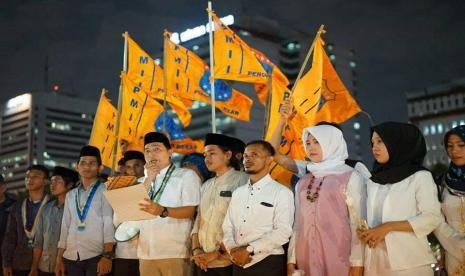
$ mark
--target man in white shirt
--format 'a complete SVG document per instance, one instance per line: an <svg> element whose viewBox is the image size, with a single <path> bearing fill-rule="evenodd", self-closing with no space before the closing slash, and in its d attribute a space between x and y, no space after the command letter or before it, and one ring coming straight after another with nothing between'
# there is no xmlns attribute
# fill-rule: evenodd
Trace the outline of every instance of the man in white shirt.
<svg viewBox="0 0 465 276"><path fill-rule="evenodd" d="M195 172L189 169L177 168L171 161L172 150L169 140L163 133L152 132L145 135L144 140L144 154L146 162L146 177L143 184L148 188L150 199L144 199L140 204L142 210L156 216L154 219L141 221L138 249L138 255L140 262L140 275L180 276L190 275L190 233L192 228L193 218L197 207L200 201L200 189L201 181Z"/></svg>
<svg viewBox="0 0 465 276"><path fill-rule="evenodd" d="M241 186L234 191L223 225L224 236L223 241L224 245L229 252L233 263L233 275L263 275L272 276L285 275L284 251L282 246L288 242L291 235L294 216L294 201L292 191L272 179L268 172L275 153L271 143L259 140L248 143L244 153L244 164L245 172L251 176L247 185Z"/></svg>

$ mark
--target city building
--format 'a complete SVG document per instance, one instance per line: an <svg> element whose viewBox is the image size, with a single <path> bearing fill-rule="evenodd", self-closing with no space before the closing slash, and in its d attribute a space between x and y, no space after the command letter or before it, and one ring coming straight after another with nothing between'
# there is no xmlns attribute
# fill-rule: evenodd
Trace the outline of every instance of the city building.
<svg viewBox="0 0 465 276"><path fill-rule="evenodd" d="M441 84L428 87L422 90L412 91L406 92L409 121L413 123L419 127L425 137L428 151L425 160L425 166L430 168L437 164L442 164L446 165L450 162L445 151L443 139L445 132L458 125L465 125L465 78L454 80Z"/></svg>
<svg viewBox="0 0 465 276"><path fill-rule="evenodd" d="M25 174L28 167L33 164L43 164L51 168L58 165L72 168L76 165L81 147L87 144L91 133L95 111L97 106L97 100L87 100L52 92L45 93L41 92L27 93L12 98L0 106L0 169L10 190L23 190Z"/></svg>

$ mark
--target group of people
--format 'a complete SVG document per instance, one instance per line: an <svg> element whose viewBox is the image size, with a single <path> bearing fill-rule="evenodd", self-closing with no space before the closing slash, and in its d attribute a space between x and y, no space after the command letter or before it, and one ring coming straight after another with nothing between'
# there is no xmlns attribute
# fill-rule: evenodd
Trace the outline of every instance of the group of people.
<svg viewBox="0 0 465 276"><path fill-rule="evenodd" d="M451 160L447 173L435 182L431 173L422 165L426 152L425 140L416 126L404 123L388 122L371 127L372 150L375 161L371 171L362 163L348 159L347 146L341 129L336 124L322 123L304 129L302 139L307 160L295 160L278 152L282 130L292 113L291 105L285 102L281 111L281 119L270 142L258 140L245 143L231 136L211 133L206 135L204 153L185 156L179 168L171 161L172 149L167 135L157 132L147 133L144 138L144 152L126 151L121 162L120 174L135 176L147 191L147 197L138 202L140 210L152 214L153 219L130 222L120 221L104 196L106 187L99 175L102 165L99 149L92 146L83 146L75 170L56 166L51 174L50 196L44 191L50 177L46 166L34 165L28 169L25 179L29 197L15 203L5 195L6 186L0 183L0 222L6 225L1 248L3 275L170 275L335 275L434 275L431 265L436 261L426 237L433 232L446 250L446 267L450 275L465 275L465 125L448 130L444 138L444 146ZM288 187L272 179L269 172L274 161L300 177L295 187ZM127 241L115 241L115 229L129 222L138 229L138 234Z"/></svg>

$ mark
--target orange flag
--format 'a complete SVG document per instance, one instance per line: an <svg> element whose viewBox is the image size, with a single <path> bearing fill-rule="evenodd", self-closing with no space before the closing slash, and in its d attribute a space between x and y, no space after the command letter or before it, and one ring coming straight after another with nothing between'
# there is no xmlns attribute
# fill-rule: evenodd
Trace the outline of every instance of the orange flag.
<svg viewBox="0 0 465 276"><path fill-rule="evenodd" d="M315 117L315 123L323 121L338 123L341 123L349 119L356 114L361 111L361 109L339 77L326 53L323 51L323 74L320 104L319 105L319 109Z"/></svg>
<svg viewBox="0 0 465 276"><path fill-rule="evenodd" d="M146 133L155 130L154 124L160 113L163 112L163 107L155 100L150 97L135 83L128 78L126 74L121 74L121 79L123 87L122 102L122 110L120 119L119 138L125 140L130 144L134 144L136 147L142 145L143 138Z"/></svg>
<svg viewBox="0 0 465 276"><path fill-rule="evenodd" d="M127 77L152 98L164 100L163 79L163 69L127 34L128 48L128 60ZM177 98L175 94L169 92L166 98L167 101L178 116L179 119L183 126L189 126L191 119L191 115L183 101Z"/></svg>
<svg viewBox="0 0 465 276"><path fill-rule="evenodd" d="M182 46L174 43L165 35L165 44L166 66L165 71L167 75L167 87L168 91L173 91L178 97L183 98L211 103L210 95L205 91L210 89L209 78L209 68L205 62L193 52ZM218 89L216 92L216 107L228 116L238 120L249 121L250 115L250 110L253 104L252 100L244 94L227 86L224 82L222 86L218 86L224 90Z"/></svg>
<svg viewBox="0 0 465 276"><path fill-rule="evenodd" d="M185 138L187 139L177 140L172 140L171 143L174 152L181 154L202 153L203 153L204 147L204 142L200 140L194 140L190 138Z"/></svg>
<svg viewBox="0 0 465 276"><path fill-rule="evenodd" d="M257 58L252 48L248 46L245 42L230 29L221 22L214 12L211 12L215 24L214 28L214 77L218 79L224 79L255 83L266 83L269 75L267 71L268 66Z"/></svg>
<svg viewBox="0 0 465 276"><path fill-rule="evenodd" d="M330 61L323 47L324 42L319 35L316 40L313 56L312 68L298 81L293 96L293 100L294 106L298 113L306 117L314 125L321 121L325 121L337 123L341 123L349 119L361 110L358 105L342 82Z"/></svg>
<svg viewBox="0 0 465 276"><path fill-rule="evenodd" d="M96 112L94 123L89 141L89 145L97 147L100 151L102 158L102 162L104 166L111 168L113 161L113 152L116 141L115 133L116 121L116 117L117 111L110 101L106 96L104 92L102 92L101 96ZM118 151L116 160L119 160L121 157L121 153L122 152Z"/></svg>
<svg viewBox="0 0 465 276"><path fill-rule="evenodd" d="M253 48L254 55L264 64L269 66L267 71L272 70L271 76L273 82L278 82L284 86L289 86L289 81L282 71L273 63L261 52ZM269 89L268 87L269 81L265 83L259 83L255 84L255 89L257 93L257 96L260 102L264 105L266 105Z"/></svg>

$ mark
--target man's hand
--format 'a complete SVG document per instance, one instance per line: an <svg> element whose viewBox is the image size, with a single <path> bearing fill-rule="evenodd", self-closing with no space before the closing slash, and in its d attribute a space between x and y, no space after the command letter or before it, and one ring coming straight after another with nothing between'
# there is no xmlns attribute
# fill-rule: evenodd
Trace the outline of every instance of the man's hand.
<svg viewBox="0 0 465 276"><path fill-rule="evenodd" d="M157 203L154 202L147 198L139 202L140 210L147 212L155 216L159 216L161 215L163 211L163 207Z"/></svg>
<svg viewBox="0 0 465 276"><path fill-rule="evenodd" d="M152 160L145 164L145 166L147 175L146 179L150 181L150 182L154 180L155 178L160 172L162 168L160 168L159 162L156 160Z"/></svg>
<svg viewBox="0 0 465 276"><path fill-rule="evenodd" d="M246 247L239 247L231 250L230 253L232 262L241 267L252 261L252 257L251 259L250 254L246 249Z"/></svg>
<svg viewBox="0 0 465 276"><path fill-rule="evenodd" d="M105 257L101 257L97 265L97 275L99 276L107 274L111 272L112 266L112 260Z"/></svg>
<svg viewBox="0 0 465 276"><path fill-rule="evenodd" d="M202 270L207 271L208 269L208 263L209 263L219 258L222 255L217 251L212 251L214 252L206 253L204 252L197 254L194 256L192 258L197 266L199 266Z"/></svg>

